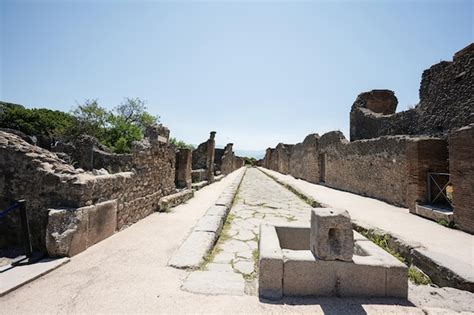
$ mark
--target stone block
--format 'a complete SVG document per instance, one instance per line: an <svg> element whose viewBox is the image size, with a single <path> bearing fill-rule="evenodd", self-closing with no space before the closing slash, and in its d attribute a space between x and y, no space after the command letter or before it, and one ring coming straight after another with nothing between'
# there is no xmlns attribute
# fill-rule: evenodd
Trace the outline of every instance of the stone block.
<svg viewBox="0 0 474 315"><path fill-rule="evenodd" d="M224 193L222 194L221 194L215 203L215 205L226 206L224 207L230 208L230 207L232 204L234 196L234 194Z"/></svg>
<svg viewBox="0 0 474 315"><path fill-rule="evenodd" d="M209 253L213 246L217 237L216 233L210 232L193 231L188 237L181 245L177 251L174 255L170 260L168 264L173 267L182 269L187 268L199 268L200 264L204 261L204 257Z"/></svg>
<svg viewBox="0 0 474 315"><path fill-rule="evenodd" d="M90 246L97 243L114 234L116 229L117 223L117 200L111 200L104 202L88 207L84 207L88 209L87 210L89 219L88 220L88 246Z"/></svg>
<svg viewBox="0 0 474 315"><path fill-rule="evenodd" d="M88 216L87 211L80 209L50 209L48 215L48 221L46 231L46 247L49 256L54 257L73 256L87 249L88 245Z"/></svg>
<svg viewBox="0 0 474 315"><path fill-rule="evenodd" d="M394 297L407 298L408 296L408 283L407 279L408 275L408 270L406 266L389 266L386 270L386 296Z"/></svg>
<svg viewBox="0 0 474 315"><path fill-rule="evenodd" d="M314 257L310 251L303 251L283 250L284 255L283 288L283 294L286 296L336 296L338 280L336 272L338 263L343 263L336 261L324 261Z"/></svg>
<svg viewBox="0 0 474 315"><path fill-rule="evenodd" d="M315 257L324 260L334 260L351 261L352 259L354 248L354 240L350 217L346 210L329 208L318 208L312 210L311 215L310 249Z"/></svg>
<svg viewBox="0 0 474 315"><path fill-rule="evenodd" d="M280 299L283 294L283 258L279 243L278 236L274 226L262 225L260 227L259 252L259 275L258 279L259 283L259 296L263 298L271 300Z"/></svg>
<svg viewBox="0 0 474 315"><path fill-rule="evenodd" d="M224 206L215 205L210 207L209 207L205 214L205 215L218 216L225 217L227 212L227 208Z"/></svg>
<svg viewBox="0 0 474 315"><path fill-rule="evenodd" d="M382 265L370 264L359 262L356 257L354 263L338 261L337 264L337 275L338 281L337 292L339 296L344 297L385 297L385 287L386 281L385 272L386 268ZM367 262L367 259L362 261Z"/></svg>
<svg viewBox="0 0 474 315"><path fill-rule="evenodd" d="M210 215L204 215L198 222L195 228L194 227L194 231L209 232L213 232L217 234L219 234L223 224L224 220L224 216Z"/></svg>

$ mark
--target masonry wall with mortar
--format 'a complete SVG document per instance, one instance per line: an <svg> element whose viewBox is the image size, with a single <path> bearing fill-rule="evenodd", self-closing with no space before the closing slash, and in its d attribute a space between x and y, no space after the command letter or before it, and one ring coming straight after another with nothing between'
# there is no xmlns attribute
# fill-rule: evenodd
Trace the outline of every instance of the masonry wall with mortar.
<svg viewBox="0 0 474 315"><path fill-rule="evenodd" d="M474 234L474 123L452 133L449 137L450 178L453 185L454 222L463 230Z"/></svg>
<svg viewBox="0 0 474 315"><path fill-rule="evenodd" d="M176 178L175 183L176 181L176 187L181 188L191 188L192 180L192 149L180 149L176 151L176 172L175 174Z"/></svg>
<svg viewBox="0 0 474 315"><path fill-rule="evenodd" d="M315 134L311 134L306 137L302 143L299 143L294 146L291 152L289 167L289 172L293 177L305 180L314 183L318 183L320 178L319 169L318 153L318 149L319 135Z"/></svg>
<svg viewBox="0 0 474 315"><path fill-rule="evenodd" d="M397 113L395 112L398 101L392 91L384 90L376 90L360 94L357 98L352 107L350 115L350 141L372 138L387 135L398 135L402 134L413 135L426 134L440 136L446 136L450 131L474 122L474 116L473 112L474 104L472 89L474 85L474 44L471 44L455 54L452 61L443 61L432 66L423 72L419 92L420 101L415 108Z"/></svg>
<svg viewBox="0 0 474 315"><path fill-rule="evenodd" d="M224 149L224 153L222 157L222 164L221 168L222 174L226 175L229 174L238 169L244 165L244 161L243 158L237 156L236 157L234 152L233 151L233 144L229 142Z"/></svg>
<svg viewBox="0 0 474 315"><path fill-rule="evenodd" d="M175 155L174 148L161 140L169 131L163 127L156 129L157 134L151 134L142 141L134 144L132 156L132 171L96 176L81 169L76 169L62 160L54 153L29 144L13 134L0 132L0 189L1 193L0 208L4 208L17 199L26 199L34 245L41 249L45 249L45 237L49 208L67 208L74 209L99 203L110 200L117 200L116 229L121 229L139 220L152 213L157 207L160 198L175 192ZM18 241L18 216L16 212L11 212L0 224L0 245L4 246Z"/></svg>

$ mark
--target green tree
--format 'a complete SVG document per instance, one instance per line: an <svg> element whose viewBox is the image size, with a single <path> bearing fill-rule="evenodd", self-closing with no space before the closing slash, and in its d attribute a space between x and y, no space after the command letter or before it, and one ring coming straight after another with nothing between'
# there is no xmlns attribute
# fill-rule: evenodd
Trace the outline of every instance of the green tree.
<svg viewBox="0 0 474 315"><path fill-rule="evenodd" d="M181 140L177 140L176 138L172 137L171 136L170 141L169 139L170 144L174 145L177 149L189 149L193 150L194 148L194 146L190 144L188 144Z"/></svg>
<svg viewBox="0 0 474 315"><path fill-rule="evenodd" d="M121 104L114 108L114 112L119 116L123 117L125 122L136 126L140 128L145 133L146 128L158 122L159 122L159 116L153 116L147 112L146 102L138 98L126 98Z"/></svg>
<svg viewBox="0 0 474 315"><path fill-rule="evenodd" d="M77 134L85 134L90 135L96 137L99 141L103 140L110 117L111 112L109 112L98 104L97 99L88 100L81 105L79 105L71 112L78 121L77 130Z"/></svg>

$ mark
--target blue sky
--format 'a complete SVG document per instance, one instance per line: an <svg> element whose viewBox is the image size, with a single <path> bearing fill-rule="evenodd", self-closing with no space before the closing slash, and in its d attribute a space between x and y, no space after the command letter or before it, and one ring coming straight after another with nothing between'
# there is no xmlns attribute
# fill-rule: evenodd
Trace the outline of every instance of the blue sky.
<svg viewBox="0 0 474 315"><path fill-rule="evenodd" d="M197 144L207 139L210 130L217 130L217 144L234 143L234 149L259 150L280 142L293 143L302 141L306 134L340 129L348 136L350 107L358 94L367 90L385 88L394 90L399 100L398 112L417 103L419 84L422 71L440 60L451 60L454 53L473 41L473 1L373 1L243 2L69 1L4 1L0 3L0 34L1 56L0 99L33 107L45 107L67 111L86 99L97 98L102 106L112 108L126 97L139 97L147 101L150 112L161 116L162 122L170 128L172 136Z"/></svg>

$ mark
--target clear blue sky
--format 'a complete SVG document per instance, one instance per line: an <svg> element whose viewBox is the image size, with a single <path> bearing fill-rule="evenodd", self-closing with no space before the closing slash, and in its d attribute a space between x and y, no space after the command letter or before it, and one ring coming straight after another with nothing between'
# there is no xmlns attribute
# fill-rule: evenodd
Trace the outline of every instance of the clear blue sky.
<svg viewBox="0 0 474 315"><path fill-rule="evenodd" d="M350 106L360 92L378 88L394 89L399 101L398 112L418 102L419 83L422 71L440 60L451 60L454 53L473 41L473 1L381 1L243 2L62 1L10 1L0 0L1 48L0 99L33 107L45 107L67 111L86 99L97 98L102 106L112 108L126 97L139 97L147 101L150 113L162 116L162 122L171 129L172 136L197 144L206 139L210 130L217 130L217 144L234 143L236 149L259 150L280 142L293 143L302 141L307 134L338 129L348 134Z"/></svg>

